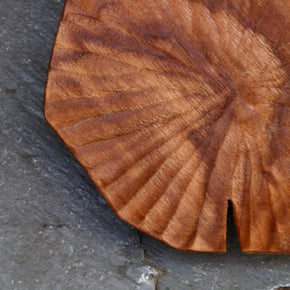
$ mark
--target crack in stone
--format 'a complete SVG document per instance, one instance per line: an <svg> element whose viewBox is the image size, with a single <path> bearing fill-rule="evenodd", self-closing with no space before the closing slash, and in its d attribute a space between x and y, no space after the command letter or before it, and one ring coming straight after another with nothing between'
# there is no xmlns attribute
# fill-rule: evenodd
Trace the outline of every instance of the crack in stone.
<svg viewBox="0 0 290 290"><path fill-rule="evenodd" d="M162 274L162 271L157 267L156 266L152 260L150 259L146 253L145 245L143 241L143 236L142 232L138 231L137 232L139 239L140 248L142 249L143 253L143 259L155 270L157 274L153 277L150 279L154 279L154 290L158 289L157 288L158 282L158 280Z"/></svg>

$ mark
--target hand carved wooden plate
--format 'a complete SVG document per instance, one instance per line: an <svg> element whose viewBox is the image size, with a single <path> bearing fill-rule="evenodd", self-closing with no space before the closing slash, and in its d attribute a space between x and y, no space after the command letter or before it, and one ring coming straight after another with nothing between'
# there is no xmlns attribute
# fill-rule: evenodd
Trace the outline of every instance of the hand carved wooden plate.
<svg viewBox="0 0 290 290"><path fill-rule="evenodd" d="M138 229L171 246L185 251L226 252L226 218L229 199L233 205L234 216L242 250L246 252L290 253L289 139L290 45L290 0L199 0L67 0L55 42L48 77L45 102L45 116L52 127L80 162L118 216Z"/></svg>

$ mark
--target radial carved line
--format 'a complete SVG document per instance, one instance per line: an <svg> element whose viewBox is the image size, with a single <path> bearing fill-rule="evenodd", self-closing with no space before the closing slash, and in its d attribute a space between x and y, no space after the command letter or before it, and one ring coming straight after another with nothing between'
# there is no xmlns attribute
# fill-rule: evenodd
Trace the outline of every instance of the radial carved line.
<svg viewBox="0 0 290 290"><path fill-rule="evenodd" d="M155 195L154 201L147 209L147 211L143 213L143 217L137 222L140 223L141 223L150 212L153 211L155 206L160 199L160 198L165 196L172 183L175 181L176 177L189 162L192 159L190 154L188 154L188 159L184 161L185 163L175 168L176 171L175 171L174 175L170 175L170 178L166 181L166 185L163 192L156 198L156 196ZM125 208L124 206L121 210L124 210L122 211L126 212L126 207L130 206L131 203L131 207L134 207L134 199L138 199L138 196L136 195L130 200L130 204L127 204ZM172 154L167 158L169 159L173 157L173 154ZM194 154L195 152L196 151L192 150L191 154ZM150 202L150 200L147 201Z"/></svg>
<svg viewBox="0 0 290 290"><path fill-rule="evenodd" d="M180 143L181 139L182 141L182 136L180 136L173 138L170 143L174 143L175 139L177 139L178 140L173 148L168 150L165 150L165 153L161 153L164 146L162 146L159 150L161 154L161 158L156 157L157 159L155 160L153 155L152 165L156 166L155 167L155 170L150 172L144 179L144 174L146 174L146 171L142 171L141 173L139 169L137 172L138 174L136 180L141 180L138 187L133 187L133 189L130 189L129 193L129 198L130 200L131 196L135 194L136 190L135 188L141 187L145 185L148 180L151 179L154 174L155 171L157 171L166 159L166 155L171 154ZM120 185L122 186L124 181L128 176L125 174L129 172L128 171L126 173L121 175L118 179L115 180L111 183L105 188L106 192L115 192L116 194L116 188L118 191L118 189ZM128 196L124 196L121 203L119 201L119 206L116 206L116 210L118 211L121 206L128 201ZM140 163L145 163L145 168L149 166L148 164L148 160L144 159L142 159L134 166L140 168ZM129 187L126 183L125 188ZM166 146L169 147L171 146ZM157 156L157 151L156 154ZM147 160L147 165L146 163ZM135 179L134 177L133 180ZM124 200L125 197L125 202Z"/></svg>
<svg viewBox="0 0 290 290"><path fill-rule="evenodd" d="M142 106L141 104L136 107L129 107L124 109L126 110L121 110L111 111L103 113L100 113L96 115L87 116L86 118L82 117L81 117L77 119L67 119L66 123L62 122L58 125L60 129L65 129L73 127L78 124L80 124L85 121L91 120L105 120L113 116L120 116L120 118L122 114L126 114L135 112L137 113L143 110L146 110L152 108L157 105L168 104L169 101L175 101L179 100L183 101L182 100L178 95L178 97L170 99L167 100L167 102L163 101L157 101L153 103L143 104ZM81 107L80 101L79 103L79 107ZM103 107L103 111L107 110ZM95 103L99 103L98 101Z"/></svg>
<svg viewBox="0 0 290 290"><path fill-rule="evenodd" d="M202 187L201 185L203 195L201 199L202 201L201 205L198 207L197 220L194 224L197 222L198 225L198 221L204 202L205 204L205 193L206 193L209 181L204 180L203 182L202 180ZM182 200L184 200L186 196L186 193L190 194L191 193L187 191L188 187L187 188L184 193L184 194L179 201L176 207L174 212L164 230L165 233L167 231L166 230L172 222L174 218L178 215L178 209L182 210L180 207ZM210 140L201 145L202 148L209 148L204 151L201 156L201 160L202 164L205 162L204 158L208 159L207 155L211 156L209 151L214 151L215 148L211 148L212 145L210 145L212 141ZM211 168L203 168L207 173L205 173L206 177L211 170ZM210 158L214 159L210 161L210 164L213 164L214 162L215 155L214 156ZM224 139L224 137L221 141L220 139L221 145ZM225 137L226 133L225 131L223 136ZM195 173L198 169L198 166L195 171ZM219 154L218 153L218 150L215 154ZM212 138L213 141L216 138ZM187 245L187 242L184 244ZM215 137L216 133L214 133ZM215 145L215 147L217 146L219 145Z"/></svg>
<svg viewBox="0 0 290 290"><path fill-rule="evenodd" d="M137 159L133 159L129 162L126 164L129 164L125 167L122 167L122 169L121 174L113 177L104 184L108 185L114 182L122 176L124 175L135 166L135 163L133 162L138 162L143 160L147 158L149 154L154 154L155 151L159 150L159 148L165 145L170 142L173 139L180 137L180 135L184 134L184 132L179 132L177 133L179 134L170 136L168 140L161 142L159 142L155 145L158 145L154 147L149 151L150 150L145 151L145 153L141 155L139 155ZM111 168L108 166L104 165L104 167ZM100 176L103 176L101 175L103 174L99 173ZM112 160L112 163L114 163L114 160ZM91 169L94 171L94 168ZM118 172L116 169L115 172Z"/></svg>
<svg viewBox="0 0 290 290"><path fill-rule="evenodd" d="M174 131L172 131L170 135L167 135L168 140L169 142L173 136L174 138L174 133L179 134L188 129L190 125L189 126L188 122L183 123L185 124L181 123L181 127ZM117 160L112 160L111 158L111 163L113 163L109 166L106 166L106 163L103 162L104 167L103 170L104 174L106 172L105 169L108 168L114 169L115 165L119 163L120 163L118 159ZM201 116L195 120L195 125L197 130L198 126L201 126L207 124L207 122L204 124L203 121L204 115ZM126 162L127 166L123 166L123 170L128 170L129 167L129 169L134 165L133 160L130 162L127 160ZM139 151L138 156L144 158L144 155L142 155L142 151ZM166 139L165 139L161 142L160 142L159 146L163 145ZM150 150L146 151L145 150L145 155L147 151L148 153L146 154L149 154L150 153L152 149L148 148ZM101 176L103 175L100 169L98 175ZM214 119L208 119L212 122L213 122ZM112 175L111 171L109 170L110 175ZM190 116L191 115L187 115L188 119ZM110 182L112 181L108 181L104 183L107 184L105 183ZM144 144L142 145L146 146L146 144ZM117 171L115 170L115 172L119 172ZM119 159L122 160L120 157ZM210 115L210 113L207 114ZM133 147L134 149L134 144Z"/></svg>
<svg viewBox="0 0 290 290"><path fill-rule="evenodd" d="M171 212L165 223L161 223L164 225L162 227L158 226L158 232L161 236L163 233L167 228L170 222L174 216L181 200L183 196L184 195L180 193L176 203L175 202L174 208ZM158 213L158 210L159 204L162 209L163 204L161 203L159 198L152 206L141 221L138 223L142 224L146 224L146 223L150 218L150 213L151 215L155 212ZM192 177L188 179L187 183L185 184L185 188L184 193L186 192L189 186L195 175L195 171L199 168L201 161L200 157L197 163L193 165L192 172L193 172ZM183 167L181 167L179 172L191 162L197 157L196 155L197 151L195 151L194 153L193 151L193 156L189 159ZM165 191L161 198L166 198L165 193L166 195L167 191Z"/></svg>
<svg viewBox="0 0 290 290"><path fill-rule="evenodd" d="M179 143L170 154L167 158L167 159L164 159L162 163L156 168L154 173L147 179L146 180L136 192L134 192L126 202L126 203L121 206L118 210L119 212L134 198L140 193L140 189L141 190L146 187L146 186L149 182L159 171L165 163L170 157L171 156L177 152L175 151L177 151L184 146L184 141L182 138L181 141Z"/></svg>
<svg viewBox="0 0 290 290"><path fill-rule="evenodd" d="M189 236L187 242L186 240L185 246L189 247L189 246L194 244L196 236L196 234L200 225L200 221L206 203L208 202L207 193L211 180L212 176L211 173L206 182L204 191L203 202L198 211L197 218L192 229L192 231ZM216 161L223 145L226 137L230 129L231 125L230 123L231 119L225 117L228 122L227 123L226 127L222 132L218 132L221 139L219 139L218 143L213 145L215 146L212 149L211 145L207 146L209 148L207 154L211 151L215 152L212 156L212 160L210 160L210 165L211 163L212 168L209 168L209 171L213 171L215 166ZM217 135L215 131L214 130L213 136ZM217 125L221 119L216 123Z"/></svg>

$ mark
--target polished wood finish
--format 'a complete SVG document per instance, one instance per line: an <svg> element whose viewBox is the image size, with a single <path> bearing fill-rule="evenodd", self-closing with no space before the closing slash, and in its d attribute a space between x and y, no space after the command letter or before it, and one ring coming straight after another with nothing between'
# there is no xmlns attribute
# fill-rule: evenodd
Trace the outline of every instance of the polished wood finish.
<svg viewBox="0 0 290 290"><path fill-rule="evenodd" d="M290 43L290 2L286 0L222 0L218 1L210 0L67 0L55 42L48 77L45 102L45 115L48 122L80 162L118 216L138 229L173 247L187 251L226 252L226 222L228 201L232 201L235 221L242 250L246 252L290 253L289 141Z"/></svg>

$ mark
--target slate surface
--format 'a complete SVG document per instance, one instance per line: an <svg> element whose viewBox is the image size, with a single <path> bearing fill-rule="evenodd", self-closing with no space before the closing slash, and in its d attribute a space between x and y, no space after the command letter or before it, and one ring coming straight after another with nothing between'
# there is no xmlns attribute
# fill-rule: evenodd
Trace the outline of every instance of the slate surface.
<svg viewBox="0 0 290 290"><path fill-rule="evenodd" d="M46 123L43 116L43 99L47 70L51 51L59 19L61 15L64 1L52 0L2 0L0 4L0 289L178 289L274 289L284 286L290 285L290 257L279 255L246 255L241 253L232 221L229 216L228 252L224 255L185 253L172 249L138 232L131 227L118 220L78 163L72 156Z"/></svg>

